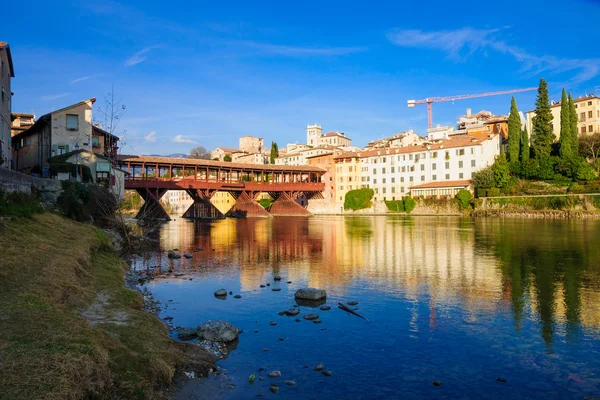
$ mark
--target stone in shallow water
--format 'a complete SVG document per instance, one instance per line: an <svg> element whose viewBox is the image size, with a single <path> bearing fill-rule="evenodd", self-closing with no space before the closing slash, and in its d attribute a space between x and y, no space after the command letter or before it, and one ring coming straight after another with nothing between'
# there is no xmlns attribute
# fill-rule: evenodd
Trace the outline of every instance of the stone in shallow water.
<svg viewBox="0 0 600 400"><path fill-rule="evenodd" d="M281 291L281 288L272 288L272 291L276 292Z"/></svg>
<svg viewBox="0 0 600 400"><path fill-rule="evenodd" d="M182 328L178 330L177 331L177 336L179 340L190 340L198 336L195 329L191 328Z"/></svg>
<svg viewBox="0 0 600 400"><path fill-rule="evenodd" d="M300 318L296 318L295 321L296 322L301 322L301 319Z"/></svg>
<svg viewBox="0 0 600 400"><path fill-rule="evenodd" d="M220 289L214 292L215 297L216 296L219 297L223 297L227 296L227 292L226 289Z"/></svg>
<svg viewBox="0 0 600 400"><path fill-rule="evenodd" d="M197 327L196 331L198 338L210 341L217 342L229 342L237 339L238 335L238 329L233 326L229 323L225 321L209 321L202 324Z"/></svg>
<svg viewBox="0 0 600 400"><path fill-rule="evenodd" d="M277 275L274 276L274 281L281 281L281 276Z"/></svg>
<svg viewBox="0 0 600 400"><path fill-rule="evenodd" d="M437 380L435 380L431 383L435 386L441 386L442 384L442 382Z"/></svg>
<svg viewBox="0 0 600 400"><path fill-rule="evenodd" d="M318 300L326 298L326 291L321 289L311 288L301 288L303 289L298 289L295 294L295 298L299 299L312 300Z"/></svg>
<svg viewBox="0 0 600 400"><path fill-rule="evenodd" d="M277 370L273 370L275 371L270 371L268 374L269 378L277 378L281 377L281 372Z"/></svg>
<svg viewBox="0 0 600 400"><path fill-rule="evenodd" d="M269 325L270 324L272 326L274 326L278 324L274 321L270 321Z"/></svg>
<svg viewBox="0 0 600 400"><path fill-rule="evenodd" d="M323 321L316 319L318 320L313 320L313 323L318 324L319 324Z"/></svg>
<svg viewBox="0 0 600 400"><path fill-rule="evenodd" d="M286 380L284 383L288 386L295 386L296 384L296 382L292 380Z"/></svg>
<svg viewBox="0 0 600 400"><path fill-rule="evenodd" d="M239 299L243 297L240 295L234 295L236 296L232 296L237 299Z"/></svg>
<svg viewBox="0 0 600 400"><path fill-rule="evenodd" d="M323 306L322 307L321 305L320 310L325 311L327 311L331 309L331 307L326 305Z"/></svg>
<svg viewBox="0 0 600 400"><path fill-rule="evenodd" d="M260 286L261 288L265 288L266 286L262 284Z"/></svg>
<svg viewBox="0 0 600 400"><path fill-rule="evenodd" d="M304 315L304 317L303 318L307 320L316 320L320 317L318 316L320 315L312 313L310 314Z"/></svg>
<svg viewBox="0 0 600 400"><path fill-rule="evenodd" d="M347 304L350 306L354 306L360 304L356 301L349 301Z"/></svg>
<svg viewBox="0 0 600 400"><path fill-rule="evenodd" d="M331 376L332 374L332 372L328 370L324 370L326 371L322 371L322 374L326 376Z"/></svg>
<svg viewBox="0 0 600 400"><path fill-rule="evenodd" d="M313 369L316 371L320 371L324 369L325 368L322 364L318 364L313 367Z"/></svg>
<svg viewBox="0 0 600 400"><path fill-rule="evenodd" d="M270 389L269 390L273 393L277 393L279 391L279 387L275 385L271 385Z"/></svg>
<svg viewBox="0 0 600 400"><path fill-rule="evenodd" d="M186 259L189 259L193 258L193 255L189 253L185 253L184 256Z"/></svg>
<svg viewBox="0 0 600 400"><path fill-rule="evenodd" d="M499 377L495 379L497 380L496 381L504 383L505 383L508 381L504 378Z"/></svg>
<svg viewBox="0 0 600 400"><path fill-rule="evenodd" d="M284 313L289 316L295 316L299 314L300 314L300 310L295 308L287 310Z"/></svg>

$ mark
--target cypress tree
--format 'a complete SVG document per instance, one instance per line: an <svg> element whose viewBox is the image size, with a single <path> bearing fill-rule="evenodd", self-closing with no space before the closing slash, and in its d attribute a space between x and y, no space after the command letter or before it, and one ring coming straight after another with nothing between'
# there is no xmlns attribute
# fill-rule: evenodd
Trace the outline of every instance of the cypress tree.
<svg viewBox="0 0 600 400"><path fill-rule="evenodd" d="M270 157L270 162L271 164L275 164L275 159L280 156L279 155L278 147L277 143L273 141L271 146Z"/></svg>
<svg viewBox="0 0 600 400"><path fill-rule="evenodd" d="M560 117L561 119L560 124L561 122L560 139L559 138L560 146L560 154L561 158L566 159L571 157L573 153L573 149L572 146L573 142L571 136L572 132L571 125L570 108L570 104L564 87L562 91L561 106Z"/></svg>
<svg viewBox="0 0 600 400"><path fill-rule="evenodd" d="M521 121L515 99L512 96L511 104L510 113L508 121L508 155L509 161L514 162L518 161L519 157L520 145L522 132L521 129Z"/></svg>
<svg viewBox="0 0 600 400"><path fill-rule="evenodd" d="M522 136L520 152L520 158L521 162L523 162L529 160L530 153L529 138L527 127L525 127L524 132L523 130Z"/></svg>
<svg viewBox="0 0 600 400"><path fill-rule="evenodd" d="M551 147L554 140L554 136L552 128L552 120L553 118L549 104L547 83L544 79L540 79L540 81L536 103L535 115L533 118L533 145L534 155L536 159L541 160L549 158L551 153Z"/></svg>
<svg viewBox="0 0 600 400"><path fill-rule="evenodd" d="M579 154L579 145L578 134L579 136L578 127L578 118L577 113L573 99L571 93L569 93L568 97L570 112L569 114L570 118L571 135L570 136L572 142L571 146L574 154Z"/></svg>

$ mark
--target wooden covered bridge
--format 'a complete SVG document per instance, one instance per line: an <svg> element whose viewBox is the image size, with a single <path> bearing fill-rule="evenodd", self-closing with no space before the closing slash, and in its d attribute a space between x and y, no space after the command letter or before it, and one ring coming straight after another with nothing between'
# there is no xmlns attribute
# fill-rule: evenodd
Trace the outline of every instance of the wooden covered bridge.
<svg viewBox="0 0 600 400"><path fill-rule="evenodd" d="M191 218L220 218L225 216L209 201L216 192L228 192L236 199L236 203L226 215L236 217L269 217L273 215L309 215L308 211L295 200L304 195L307 199L321 198L325 185L321 179L325 171L318 167L247 164L195 159L146 156L123 155L119 157L119 165L130 174L125 178L125 189L132 189L137 191L145 202L138 213L138 217L147 216L154 218L170 218L158 201L168 190L185 190L194 201L182 217ZM267 193L275 200L267 211L255 200L261 193Z"/></svg>

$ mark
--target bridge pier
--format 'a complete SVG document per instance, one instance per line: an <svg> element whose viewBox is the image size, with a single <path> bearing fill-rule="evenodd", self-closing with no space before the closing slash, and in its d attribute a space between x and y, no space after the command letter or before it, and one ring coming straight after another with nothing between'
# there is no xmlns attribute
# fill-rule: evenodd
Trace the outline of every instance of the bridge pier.
<svg viewBox="0 0 600 400"><path fill-rule="evenodd" d="M141 196L144 201L144 203L136 215L136 219L163 219L170 220L170 217L160 204L159 200L167 191L166 189L140 188L141 189L136 189L137 193Z"/></svg>
<svg viewBox="0 0 600 400"><path fill-rule="evenodd" d="M269 208L268 211L272 216L308 216L312 214L302 206L295 201L295 198L298 193L294 194L294 193L281 192L277 197L277 194L275 200Z"/></svg>
<svg viewBox="0 0 600 400"><path fill-rule="evenodd" d="M226 216L231 217L237 218L246 217L253 217L270 218L273 216L266 210L256 201L253 193L249 193L245 191L240 192L236 193L231 192L234 197L237 197L235 205L227 212Z"/></svg>
<svg viewBox="0 0 600 400"><path fill-rule="evenodd" d="M220 219L225 218L224 214L219 211L210 201L215 191L203 191L199 189L188 189L186 191L194 201L194 202L186 211L182 216L183 218L198 219Z"/></svg>

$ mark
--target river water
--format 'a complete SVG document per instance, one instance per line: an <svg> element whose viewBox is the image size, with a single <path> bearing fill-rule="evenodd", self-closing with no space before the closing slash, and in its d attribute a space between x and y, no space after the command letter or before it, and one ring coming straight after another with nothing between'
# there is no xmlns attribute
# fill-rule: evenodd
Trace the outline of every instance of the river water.
<svg viewBox="0 0 600 400"><path fill-rule="evenodd" d="M449 398L492 399L520 398L561 399L600 395L600 221L553 221L522 219L472 219L445 217L366 216L362 217L316 216L306 218L230 219L208 222L171 221L162 228L160 250L135 260L137 269L160 265L162 275L145 285L166 307L160 317L173 317L173 325L192 328L208 320L227 320L243 331L234 350L217 364L226 374L188 383L178 391L175 398L250 399L259 395L295 399ZM277 314L293 306L295 290L304 287L326 288L329 311L300 306L301 315L315 311L323 322L319 324ZM357 312L369 319L364 320L336 308L338 302L358 301ZM243 296L219 300L212 295L219 287ZM167 259L168 249L192 253L193 259ZM332 376L325 376L311 368L321 362ZM274 380L266 376L268 371L281 370L282 377ZM278 394L268 392L272 382L280 385ZM295 387L285 386L284 380L295 380ZM256 382L248 383L249 375L256 374ZM273 275L281 275L282 282L274 282Z"/></svg>

